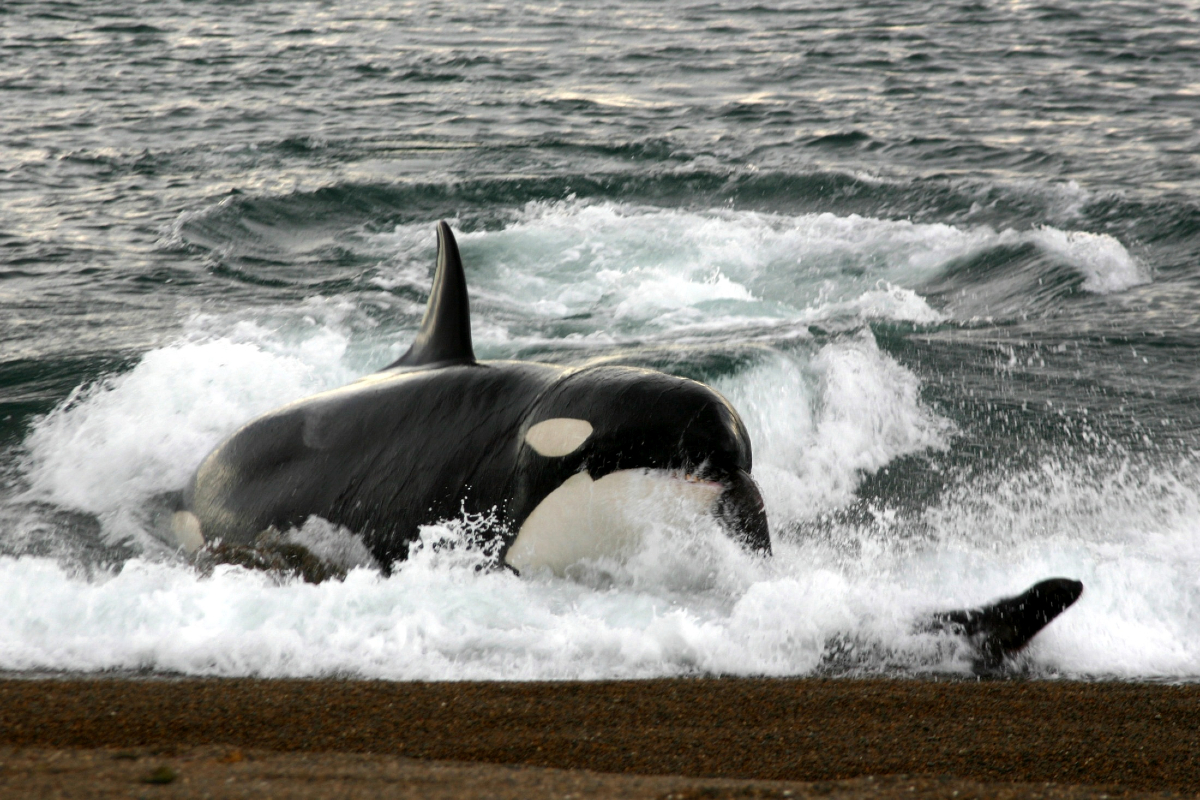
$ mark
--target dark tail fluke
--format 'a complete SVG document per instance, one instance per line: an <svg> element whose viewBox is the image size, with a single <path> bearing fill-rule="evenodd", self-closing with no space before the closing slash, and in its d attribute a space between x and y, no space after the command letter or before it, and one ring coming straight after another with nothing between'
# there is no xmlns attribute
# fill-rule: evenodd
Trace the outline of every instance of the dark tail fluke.
<svg viewBox="0 0 1200 800"><path fill-rule="evenodd" d="M935 613L918 625L918 630L926 632L947 632L962 636L968 640L976 652L975 671L980 674L994 671L1000 667L1005 659L1023 648L1033 637L1081 596L1084 587L1080 581L1064 578L1052 578L1037 583L1019 595L1003 599L982 608Z"/></svg>

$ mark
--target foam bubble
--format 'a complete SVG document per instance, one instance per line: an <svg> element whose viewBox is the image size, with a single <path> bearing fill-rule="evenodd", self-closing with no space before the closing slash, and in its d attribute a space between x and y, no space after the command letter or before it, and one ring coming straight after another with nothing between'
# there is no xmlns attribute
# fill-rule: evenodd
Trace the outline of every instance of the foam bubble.
<svg viewBox="0 0 1200 800"><path fill-rule="evenodd" d="M1193 679L1200 675L1200 626L1195 613L1195 576L1200 565L1196 520L1200 518L1200 475L1191 463L1157 466L1099 461L1070 463L1048 460L1038 467L1012 475L978 478L947 494L938 505L924 512L919 526L936 537L921 547L926 552L914 567L922 571L930 564L945 564L959 574L961 582L952 600L967 599L965 588L996 593L1005 591L1005 581L1033 580L1050 575L1076 576L1086 586L1083 598L1030 645L1029 658L1071 673L1125 677L1170 676Z"/></svg>
<svg viewBox="0 0 1200 800"><path fill-rule="evenodd" d="M27 442L31 455L29 476L35 492L61 505L100 514L128 502L131 496L179 488L195 465L195 454L213 447L219 438L245 421L249 411L271 407L305 392L312 384L311 369L298 358L278 358L256 347L224 340L205 344L185 344L148 352L132 371L81 390L35 426Z"/></svg>
<svg viewBox="0 0 1200 800"><path fill-rule="evenodd" d="M344 581L313 585L279 582L238 568L219 567L210 578L200 580L184 566L133 560L118 574L84 582L44 559L0 559L0 598L13 612L0 619L0 667L7 669L152 670L204 675L294 676L340 674L397 679L533 679L631 677L701 673L748 674L804 674L819 665L826 639L841 627L855 624L854 587L831 570L805 570L772 578L766 565L743 564L750 585L731 591L726 581L706 593L679 581L674 592L648 591L639 569L650 561L636 561L608 587L546 577L522 579L508 573L475 569L477 559L445 547L422 547L390 577L353 569ZM454 538L443 529L431 538Z"/></svg>
<svg viewBox="0 0 1200 800"><path fill-rule="evenodd" d="M945 316L929 306L925 300L912 290L882 282L877 287L864 293L850 302L842 304L848 315L858 319L885 320L913 323L919 325L934 325L945 321ZM814 310L814 317L827 319L838 316L839 308L835 305Z"/></svg>
<svg viewBox="0 0 1200 800"><path fill-rule="evenodd" d="M1112 236L1044 227L1028 232L824 213L789 215L725 208L701 210L667 209L627 203L570 199L526 204L503 229L460 234L459 241L471 274L473 296L501 312L477 341L507 347L536 339L561 320L572 320L579 336L604 330L620 341L742 326L750 319L809 325L890 320L927 325L944 321L914 290L937 276L947 265L1003 247L1030 243L1083 274L1085 290L1100 293L1118 291L1148 280L1147 270ZM388 234L370 237L370 248L393 247L397 261L376 279L380 286L425 290L432 250L426 225L405 225Z"/></svg>
<svg viewBox="0 0 1200 800"><path fill-rule="evenodd" d="M724 209L688 211L619 203L570 200L550 203L530 203L502 230L460 234L458 239L471 273L473 295L504 310L504 317L531 322L508 326L504 340L534 335L544 320L588 318L588 328L641 337L652 331L670 334L720 321L726 326L744 325L747 319L793 320L811 324L833 316L849 316L858 320L893 319L924 324L940 321L940 316L906 285L919 284L951 260L996 238L990 231L963 232L952 227L827 214L791 216ZM376 280L383 286L409 285L422 290L432 252L415 253L412 242L429 238L424 226L402 226L375 241L393 242L399 261ZM413 259L423 262L414 274Z"/></svg>

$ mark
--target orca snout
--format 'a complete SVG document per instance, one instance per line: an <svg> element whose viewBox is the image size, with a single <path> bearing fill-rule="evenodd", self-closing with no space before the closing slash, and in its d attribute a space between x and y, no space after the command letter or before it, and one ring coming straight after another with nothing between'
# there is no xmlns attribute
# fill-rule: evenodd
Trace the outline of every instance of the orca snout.
<svg viewBox="0 0 1200 800"><path fill-rule="evenodd" d="M772 551L769 533L769 527L762 496L750 474L744 470L738 469L719 479L725 488L717 500L714 514L730 536L751 551L769 556Z"/></svg>

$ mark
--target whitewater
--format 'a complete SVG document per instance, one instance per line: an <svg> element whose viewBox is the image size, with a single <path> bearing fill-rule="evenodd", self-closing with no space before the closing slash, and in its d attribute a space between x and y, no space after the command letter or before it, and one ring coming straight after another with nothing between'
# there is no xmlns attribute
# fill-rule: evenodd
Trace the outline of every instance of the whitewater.
<svg viewBox="0 0 1200 800"><path fill-rule="evenodd" d="M879 346L873 323L933 333L955 320L917 291L965 259L1012 247L1030 248L1097 298L1150 281L1146 266L1111 236L1045 226L1023 231L820 213L786 214L721 208L690 210L569 198L514 207L501 225L459 236L475 308L475 346L480 358L518 357L576 363L598 358L659 366L706 380L729 398L748 425L773 534L774 558L748 555L715 530L649 524L642 547L624 559L581 563L567 578L486 569L487 556L469 544L482 519L433 520L408 558L385 576L353 535L314 518L290 536L348 570L347 578L316 585L225 565L203 575L166 542L156 498L180 488L210 448L254 415L314 392L343 384L392 360L409 345L434 254L430 220L344 235L341 245L380 259L364 291L226 312L192 311L173 339L142 354L129 370L83 385L31 425L2 512L6 554L0 560L0 669L19 672L96 672L282 676L342 675L399 680L635 678L678 675L969 674L969 654L947 637L914 632L914 620L932 610L980 605L1054 574L1079 578L1086 588L1081 601L1034 639L1011 668L1026 675L1187 680L1200 673L1196 576L1199 565L1200 475L1187 457L1163 464L1114 447L1082 458L1049 451L1012 470L965 473L943 458L964 435L959 424L923 398L922 377ZM946 476L936 499L913 507L900 500L853 504L858 488L898 467ZM164 242L225 209L218 204L163 228Z"/></svg>

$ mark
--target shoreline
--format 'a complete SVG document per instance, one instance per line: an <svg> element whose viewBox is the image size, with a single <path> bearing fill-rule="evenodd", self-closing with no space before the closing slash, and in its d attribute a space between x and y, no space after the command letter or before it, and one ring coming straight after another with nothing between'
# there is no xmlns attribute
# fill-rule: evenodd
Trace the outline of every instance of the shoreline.
<svg viewBox="0 0 1200 800"><path fill-rule="evenodd" d="M1159 684L822 678L785 679L699 678L587 682L496 682L398 683L375 681L170 678L166 680L95 678L0 678L0 746L17 753L45 750L79 753L96 749L133 748L167 754L214 747L292 757L334 754L541 768L632 776L675 776L709 780L815 782L859 781L869 776L941 776L991 786L1044 784L1142 792L1200 792L1200 686Z"/></svg>

